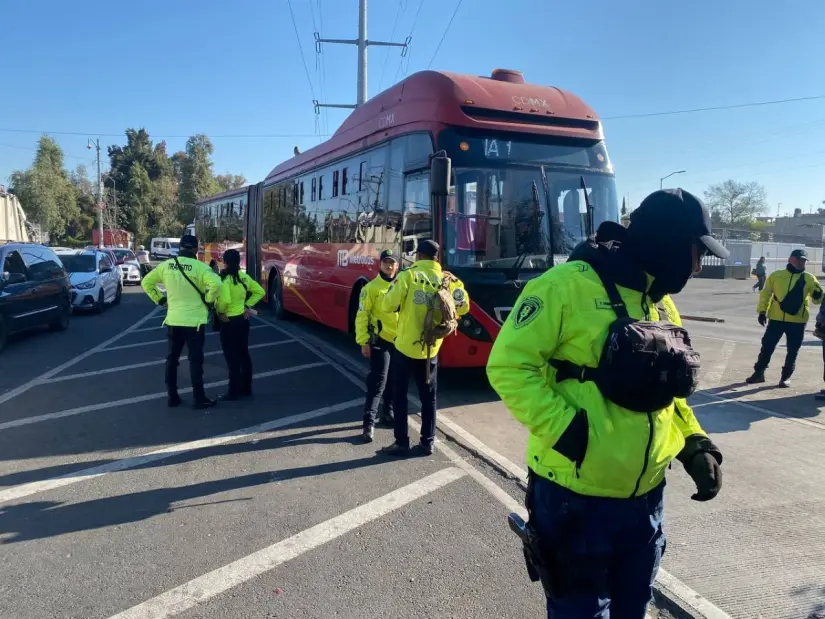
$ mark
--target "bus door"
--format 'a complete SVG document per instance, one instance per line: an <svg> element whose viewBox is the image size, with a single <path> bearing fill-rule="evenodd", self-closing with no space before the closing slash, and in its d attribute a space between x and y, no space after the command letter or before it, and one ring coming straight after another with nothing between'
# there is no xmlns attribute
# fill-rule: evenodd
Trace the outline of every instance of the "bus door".
<svg viewBox="0 0 825 619"><path fill-rule="evenodd" d="M247 207L245 215L245 228L244 233L246 256L246 272L257 281L260 281L261 259L261 247L262 217L263 183L249 186L247 198Z"/></svg>
<svg viewBox="0 0 825 619"><path fill-rule="evenodd" d="M433 216L429 183L429 169L405 176L404 203L401 240L401 268L405 268L414 262L419 242L426 239L433 239Z"/></svg>

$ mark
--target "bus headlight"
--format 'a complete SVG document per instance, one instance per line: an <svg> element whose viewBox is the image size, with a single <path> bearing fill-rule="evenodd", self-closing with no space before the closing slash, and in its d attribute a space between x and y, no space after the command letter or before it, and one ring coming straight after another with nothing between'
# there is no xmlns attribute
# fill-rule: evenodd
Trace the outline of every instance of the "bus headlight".
<svg viewBox="0 0 825 619"><path fill-rule="evenodd" d="M466 314L458 319L458 329L461 333L474 340L485 342L492 342L492 338L487 330L474 318L470 314Z"/></svg>

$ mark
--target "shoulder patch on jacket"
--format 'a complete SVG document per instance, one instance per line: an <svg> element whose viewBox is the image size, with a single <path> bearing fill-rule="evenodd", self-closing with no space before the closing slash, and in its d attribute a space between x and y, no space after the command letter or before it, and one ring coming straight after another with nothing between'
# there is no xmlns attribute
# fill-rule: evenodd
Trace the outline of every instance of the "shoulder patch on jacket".
<svg viewBox="0 0 825 619"><path fill-rule="evenodd" d="M543 301L538 297L532 295L525 298L516 310L514 320L514 328L518 329L525 326L530 323L539 315L543 308Z"/></svg>

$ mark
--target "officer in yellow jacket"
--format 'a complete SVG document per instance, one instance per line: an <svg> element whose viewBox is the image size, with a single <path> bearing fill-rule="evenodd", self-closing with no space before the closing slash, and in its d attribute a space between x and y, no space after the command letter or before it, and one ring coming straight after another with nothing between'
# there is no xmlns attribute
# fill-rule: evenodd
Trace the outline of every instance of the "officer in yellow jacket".
<svg viewBox="0 0 825 619"><path fill-rule="evenodd" d="M356 342L361 348L362 355L370 360L370 371L367 378L367 388L363 424L363 440L368 443L373 441L379 405L383 399L383 403L380 420L383 424L393 425L392 382L388 380L394 348L393 342L395 338L398 318L397 312L384 311L383 300L397 274L398 262L392 250L386 250L380 254L379 274L361 290L358 309L355 320Z"/></svg>
<svg viewBox="0 0 825 619"><path fill-rule="evenodd" d="M223 255L224 268L220 273L222 284L215 308L219 318L221 347L226 361L229 377L228 391L222 399L231 401L251 396L253 371L252 362L249 352L249 336L250 328L249 319L257 314L253 308L265 296L265 291L259 284L240 269L240 254L237 250L229 249Z"/></svg>
<svg viewBox="0 0 825 619"><path fill-rule="evenodd" d="M766 370L776 347L784 334L786 338L787 348L785 363L782 369L779 385L783 387L790 387L790 379L794 371L796 359L804 338L804 330L809 318L809 303L821 304L823 297L823 291L816 277L805 270L808 257L804 249L798 249L792 251L785 269L771 273L760 293L757 309L759 325L766 327L762 340L761 349L752 375L745 380L748 384L764 383Z"/></svg>
<svg viewBox="0 0 825 619"><path fill-rule="evenodd" d="M409 453L408 412L407 396L410 378L415 378L421 403L421 433L419 449L423 455L432 454L435 439L437 378L437 355L443 340L438 340L428 352L422 341L425 317L427 313L428 304L442 283L445 273L437 260L439 245L431 240L422 240L418 245L416 262L400 273L385 295L382 307L385 312L399 311L398 325L391 374L393 397L395 443L382 450L385 454L399 456ZM450 284L450 292L453 298L457 315L464 315L470 310L470 301L462 282L454 278ZM427 382L427 364L431 381Z"/></svg>
<svg viewBox="0 0 825 619"><path fill-rule="evenodd" d="M188 349L188 356L195 409L206 409L217 403L205 395L203 380L205 329L209 314L208 305L214 303L220 291L221 279L209 267L197 259L198 240L195 236L185 235L180 240L179 256L165 261L146 275L140 284L155 304L167 306L167 316L163 324L167 326L168 353L166 360L166 381L169 407L176 407L182 402L178 393L177 371L180 356L185 345ZM165 286L166 296L157 288L159 284Z"/></svg>
<svg viewBox="0 0 825 619"><path fill-rule="evenodd" d="M630 319L660 320L657 304L664 304L669 320L679 322L678 314L668 295L678 293L699 269L705 252L727 258L728 252L712 237L709 213L700 199L682 190L655 191L632 213L628 230L611 221L601 224L595 242L578 245L567 263L554 267L527 285L498 335L486 368L491 383L515 418L530 430L526 461L530 471L527 504L531 524L542 540L542 559L553 585L546 604L549 619L644 619L653 583L666 543L662 529L665 472L673 458L678 458L697 485L696 501L714 499L721 487L721 451L708 439L685 400L675 399L663 409L645 413L627 409L606 398L593 380L562 376L552 362L567 361L587 367L598 367L611 324L618 314L593 263L613 282Z"/></svg>

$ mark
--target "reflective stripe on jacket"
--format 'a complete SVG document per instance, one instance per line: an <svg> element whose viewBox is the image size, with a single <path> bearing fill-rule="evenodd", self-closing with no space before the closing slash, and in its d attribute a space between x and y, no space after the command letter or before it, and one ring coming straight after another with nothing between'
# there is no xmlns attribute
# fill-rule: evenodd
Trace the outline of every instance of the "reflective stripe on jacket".
<svg viewBox="0 0 825 619"><path fill-rule="evenodd" d="M190 285L179 271L173 258L165 261L146 275L141 282L142 287L152 300L156 303L164 296L157 286L162 283L166 291L167 305L167 316L163 324L171 326L199 327L208 321L208 311L197 291ZM181 256L177 259L188 277L206 297L207 303L214 303L220 291L221 279L210 267L194 258Z"/></svg>
<svg viewBox="0 0 825 619"><path fill-rule="evenodd" d="M252 278L242 271L237 275L240 283L236 284L231 276L222 277L222 285L216 303L216 311L220 314L230 317L242 315L246 307L254 307L265 295L264 289Z"/></svg>
<svg viewBox="0 0 825 619"><path fill-rule="evenodd" d="M668 465L683 448L687 436L704 433L686 402L679 399L666 408L648 415L626 409L606 400L593 382L580 382L574 379L556 382L556 371L547 363L551 359L565 359L579 365L597 367L610 324L617 318L597 273L584 261L572 261L555 267L527 284L497 338L490 355L487 371L491 384L515 418L530 430L526 464L537 474L581 494L617 498L643 495L661 483ZM577 411L584 411L587 433L580 438L583 456L578 469L574 462L553 449L577 415ZM651 320L659 320L659 313L642 292L616 285L631 317L644 320L646 307ZM665 308L672 321L681 322L672 301L665 297Z"/></svg>
<svg viewBox="0 0 825 619"><path fill-rule="evenodd" d="M395 281L389 288L384 298L382 309L389 312L399 310L399 316L395 346L398 351L412 359L427 359L426 350L421 343L424 320L427 312L427 305L430 295L435 294L441 284L444 274L440 264L431 260L418 260L407 269L400 272ZM470 300L461 281L455 280L450 286L458 317L465 314L470 310ZM436 357L443 340L438 340L430 352L430 358Z"/></svg>
<svg viewBox="0 0 825 619"><path fill-rule="evenodd" d="M823 291L816 277L812 274L805 271L801 273L793 273L786 268L771 273L767 278L764 288L760 293L757 309L757 313L767 313L767 319L795 323L807 323L809 319L809 302L811 301L815 304L821 304ZM805 278L802 307L797 314L787 314L783 312L779 304L797 283L800 277Z"/></svg>
<svg viewBox="0 0 825 619"><path fill-rule="evenodd" d="M383 306L383 300L392 282L385 280L380 274L361 289L358 309L355 320L356 340L358 345L363 346L369 342L369 327L371 326L374 333L386 341L392 343L396 337L398 318L398 313L393 311L386 311Z"/></svg>

